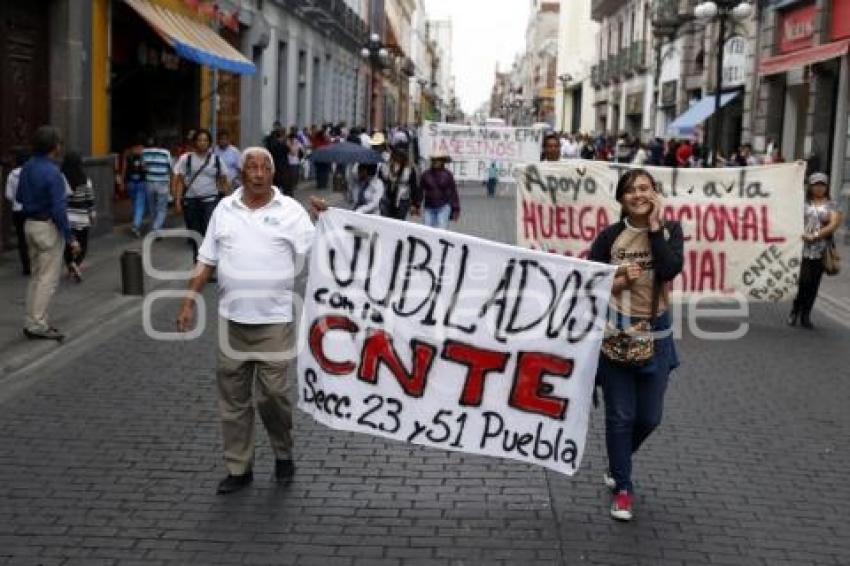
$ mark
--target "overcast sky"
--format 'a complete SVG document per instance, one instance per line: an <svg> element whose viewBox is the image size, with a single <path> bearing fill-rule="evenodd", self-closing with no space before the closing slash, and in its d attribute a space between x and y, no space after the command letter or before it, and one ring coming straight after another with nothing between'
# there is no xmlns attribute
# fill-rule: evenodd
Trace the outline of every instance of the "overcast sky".
<svg viewBox="0 0 850 566"><path fill-rule="evenodd" d="M451 19L453 23L453 70L456 81L456 91L464 112L473 112L490 96L496 62L502 71L508 69L516 54L525 49L525 32L528 20L530 0L424 0L429 19Z"/></svg>

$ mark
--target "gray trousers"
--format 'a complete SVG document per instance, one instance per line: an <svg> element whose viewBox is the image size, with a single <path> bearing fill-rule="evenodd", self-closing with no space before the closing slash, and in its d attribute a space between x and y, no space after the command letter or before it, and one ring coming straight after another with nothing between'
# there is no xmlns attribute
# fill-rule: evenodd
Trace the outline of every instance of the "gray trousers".
<svg viewBox="0 0 850 566"><path fill-rule="evenodd" d="M221 319L220 324L227 325L228 346L240 355L229 352L220 344L218 358L217 380L219 396L219 408L222 425L225 467L231 475L242 475L252 468L254 453L254 433L255 429L254 392L256 383L256 405L269 437L276 459L292 459L292 406L287 396L290 386L287 376L289 360L269 359L269 353L274 358L280 358L282 353L292 347L294 336L294 323L270 324L243 324Z"/></svg>

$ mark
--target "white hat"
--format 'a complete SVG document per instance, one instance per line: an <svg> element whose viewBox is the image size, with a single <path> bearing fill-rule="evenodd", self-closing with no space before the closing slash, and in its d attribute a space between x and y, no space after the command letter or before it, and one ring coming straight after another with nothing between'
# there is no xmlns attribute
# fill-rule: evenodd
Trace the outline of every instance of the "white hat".
<svg viewBox="0 0 850 566"><path fill-rule="evenodd" d="M829 177L825 174L821 172L817 172L810 175L808 179L808 184L811 185L821 183L828 186L829 184Z"/></svg>

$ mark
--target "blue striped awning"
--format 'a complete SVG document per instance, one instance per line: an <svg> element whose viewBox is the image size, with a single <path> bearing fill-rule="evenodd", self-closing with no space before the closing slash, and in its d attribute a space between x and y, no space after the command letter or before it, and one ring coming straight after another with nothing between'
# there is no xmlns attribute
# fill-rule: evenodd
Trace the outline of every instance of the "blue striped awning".
<svg viewBox="0 0 850 566"><path fill-rule="evenodd" d="M228 43L211 28L186 16L152 3L148 0L123 0L141 17L173 48L178 56L209 67L237 74L254 74L256 70L254 64Z"/></svg>
<svg viewBox="0 0 850 566"><path fill-rule="evenodd" d="M703 98L694 104L686 111L672 122L667 129L667 135L670 137L690 137L695 132L695 127L703 122L715 112L715 96L711 95ZM721 95L720 106L722 107L738 96L739 92L726 93Z"/></svg>

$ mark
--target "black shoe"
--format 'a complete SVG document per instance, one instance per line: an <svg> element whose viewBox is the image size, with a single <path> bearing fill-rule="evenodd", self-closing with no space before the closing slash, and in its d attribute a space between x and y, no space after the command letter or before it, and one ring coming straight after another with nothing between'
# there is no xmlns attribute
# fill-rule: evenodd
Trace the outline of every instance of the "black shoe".
<svg viewBox="0 0 850 566"><path fill-rule="evenodd" d="M218 485L216 493L219 494L228 494L236 492L250 485L253 480L253 474L251 470L241 475L227 475Z"/></svg>
<svg viewBox="0 0 850 566"><path fill-rule="evenodd" d="M290 459L286 460L276 460L275 465L275 480L279 483L288 483L293 479L295 471L294 462Z"/></svg>
<svg viewBox="0 0 850 566"><path fill-rule="evenodd" d="M790 326L796 326L799 317L798 312L794 311L792 311L789 315L787 320L787 324Z"/></svg>
<svg viewBox="0 0 850 566"><path fill-rule="evenodd" d="M36 339L49 340L54 340L61 343L65 338L65 336L55 328L51 327L43 331L34 331L24 328L22 333L30 340Z"/></svg>
<svg viewBox="0 0 850 566"><path fill-rule="evenodd" d="M803 313L800 318L800 323L803 328L810 330L815 329L810 319L810 315L807 313Z"/></svg>

